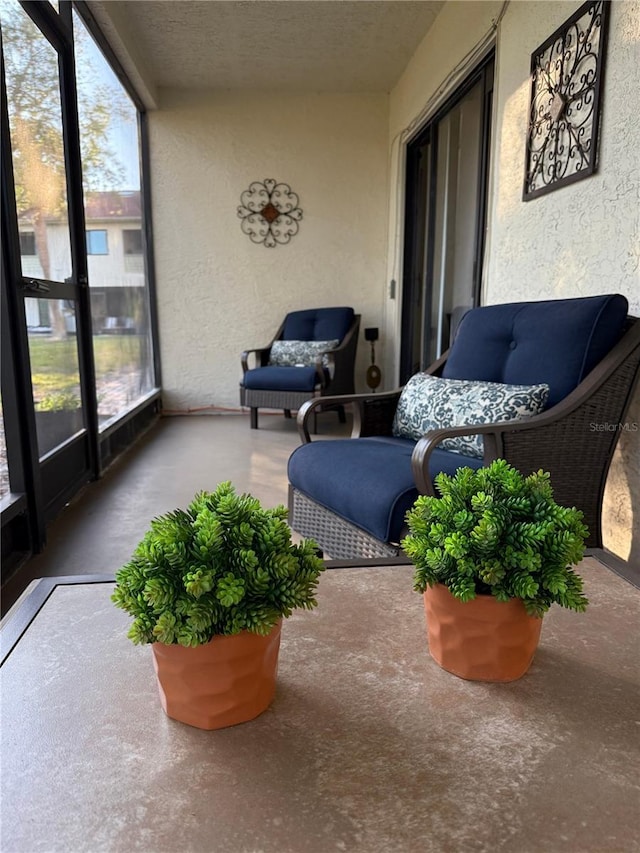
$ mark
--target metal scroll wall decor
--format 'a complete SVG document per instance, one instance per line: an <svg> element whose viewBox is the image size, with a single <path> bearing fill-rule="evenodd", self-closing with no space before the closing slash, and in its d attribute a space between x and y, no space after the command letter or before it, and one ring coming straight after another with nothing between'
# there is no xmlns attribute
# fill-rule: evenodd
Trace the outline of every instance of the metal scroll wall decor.
<svg viewBox="0 0 640 853"><path fill-rule="evenodd" d="M252 242L271 248L279 244L287 244L298 231L303 212L299 205L298 195L292 191L289 185L272 179L265 179L263 182L255 181L241 194L241 204L238 208L238 217L242 220L241 225L243 232L249 236Z"/></svg>
<svg viewBox="0 0 640 853"><path fill-rule="evenodd" d="M531 75L532 81L523 200L528 200L593 174L596 170L600 104L606 44L609 4L608 0L588 0L531 55Z"/></svg>

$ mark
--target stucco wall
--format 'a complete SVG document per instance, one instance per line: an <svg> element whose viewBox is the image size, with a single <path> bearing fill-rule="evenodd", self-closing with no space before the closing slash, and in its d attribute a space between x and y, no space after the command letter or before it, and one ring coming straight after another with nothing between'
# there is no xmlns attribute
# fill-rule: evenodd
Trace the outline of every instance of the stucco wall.
<svg viewBox="0 0 640 853"><path fill-rule="evenodd" d="M441 91L445 95L449 79L461 62L492 29L492 24L499 16L503 3L499 0L454 0L444 6L432 27L418 48L391 94L390 105L390 133L392 138L411 127L427 103Z"/></svg>
<svg viewBox="0 0 640 853"><path fill-rule="evenodd" d="M562 2L517 2L510 5L501 25L497 57L496 141L485 291L485 303L619 292L629 299L631 314L640 315L640 123L638 119L640 80L640 4L631 0L612 2L599 151L599 167L596 175L523 204L521 200L529 92L530 53L581 4ZM636 393L608 478L603 529L607 546L621 557L640 562L640 394Z"/></svg>
<svg viewBox="0 0 640 853"><path fill-rule="evenodd" d="M388 174L387 150L388 99L386 95L340 95L185 92L161 90L161 110L150 113L153 210L164 400L166 408L239 407L240 352L267 343L287 311L317 306L352 305L362 316L362 325L381 325L386 257ZM269 248L252 243L242 231L236 213L242 192L254 181L268 178L288 183L299 196L303 217L298 234L288 244ZM369 355L361 334L357 368L357 384L362 391Z"/></svg>
<svg viewBox="0 0 640 853"><path fill-rule="evenodd" d="M489 221L484 280L483 303L621 292L629 299L632 314L640 315L640 295L638 219L640 212L638 92L640 88L640 12L637 0L613 1L606 70L598 174L525 204L521 201L528 105L530 55L581 3L515 0L507 6L496 33L496 74ZM402 209L402 178L405 143L431 100L434 104L440 91L452 86L451 74L473 48L485 41L503 6L497 2L464 3L452 2L445 7L390 97L390 149L392 153L392 185L398 188L390 195L390 216L388 277L401 281ZM636 394L608 481L603 529L607 546L621 557L640 563L640 432L632 428L640 422L640 394ZM400 300L386 302L385 325L387 337L400 336ZM387 352L387 373L395 372L397 353Z"/></svg>
<svg viewBox="0 0 640 853"><path fill-rule="evenodd" d="M562 2L517 2L510 5L501 25L497 62L496 145L493 166L493 195L485 294L486 303L499 302L509 292L517 300L598 294L604 292L622 292L628 297L634 314L640 313L638 218L640 214L640 122L636 121L640 101L639 6L638 2L612 2L599 151L598 174L528 202L522 202L523 165L530 90L529 73L530 53L581 4Z"/></svg>

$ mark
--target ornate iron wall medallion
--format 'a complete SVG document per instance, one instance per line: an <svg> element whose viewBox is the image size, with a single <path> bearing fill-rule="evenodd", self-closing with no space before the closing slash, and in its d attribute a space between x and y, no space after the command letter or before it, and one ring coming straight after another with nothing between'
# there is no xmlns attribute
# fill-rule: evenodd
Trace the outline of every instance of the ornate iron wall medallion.
<svg viewBox="0 0 640 853"><path fill-rule="evenodd" d="M278 183L272 179L266 179L262 182L255 181L241 194L241 204L238 208L238 217L242 218L241 227L254 243L261 243L270 248L280 244L286 244L298 231L303 212L300 208L297 194L293 192L288 184Z"/></svg>
<svg viewBox="0 0 640 853"><path fill-rule="evenodd" d="M588 0L531 55L532 83L523 195L525 201L591 175L596 171L600 104L606 46L609 0Z"/></svg>

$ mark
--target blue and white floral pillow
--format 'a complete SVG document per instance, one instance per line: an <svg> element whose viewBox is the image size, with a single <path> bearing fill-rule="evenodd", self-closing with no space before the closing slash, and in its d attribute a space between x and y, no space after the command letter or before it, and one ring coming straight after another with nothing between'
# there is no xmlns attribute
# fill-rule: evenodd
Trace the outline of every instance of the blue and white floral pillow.
<svg viewBox="0 0 640 853"><path fill-rule="evenodd" d="M313 366L317 356L334 349L339 345L340 341L337 339L325 341L277 340L272 343L269 364L277 366ZM328 361L325 356L322 363L327 367Z"/></svg>
<svg viewBox="0 0 640 853"><path fill-rule="evenodd" d="M402 391L397 407L392 430L395 436L417 440L430 430L440 428L511 421L525 418L539 413L544 409L549 393L549 386L545 384L531 385L515 385L467 380L445 379L421 373L411 377ZM440 443L439 448L455 451L468 457L483 458L483 438L477 434L446 439Z"/></svg>

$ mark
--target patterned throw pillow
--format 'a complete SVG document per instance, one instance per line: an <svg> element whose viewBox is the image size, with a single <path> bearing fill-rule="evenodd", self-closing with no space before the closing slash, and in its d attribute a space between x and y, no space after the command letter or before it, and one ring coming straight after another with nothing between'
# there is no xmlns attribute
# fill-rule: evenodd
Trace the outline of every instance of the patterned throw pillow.
<svg viewBox="0 0 640 853"><path fill-rule="evenodd" d="M400 396L393 424L393 436L419 440L428 430L458 426L502 422L521 419L537 414L543 410L549 395L549 386L545 384L533 385L514 385L467 380L444 379L426 374L415 374L407 383ZM483 458L483 439L478 434L444 439L438 447L476 458Z"/></svg>
<svg viewBox="0 0 640 853"><path fill-rule="evenodd" d="M317 356L329 350L335 349L339 344L339 340L322 341L278 340L272 344L269 364L277 366L313 366ZM329 360L323 357L323 363L326 367Z"/></svg>

